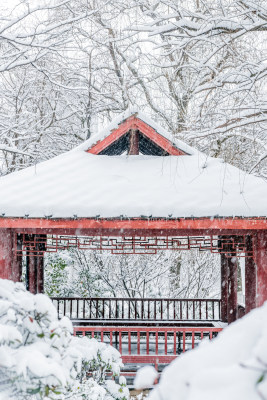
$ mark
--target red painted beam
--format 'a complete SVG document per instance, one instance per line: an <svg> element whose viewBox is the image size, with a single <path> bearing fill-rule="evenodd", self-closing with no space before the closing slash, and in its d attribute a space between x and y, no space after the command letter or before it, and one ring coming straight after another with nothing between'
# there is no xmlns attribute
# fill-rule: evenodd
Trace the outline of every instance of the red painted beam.
<svg viewBox="0 0 267 400"><path fill-rule="evenodd" d="M179 156L182 155L186 155L186 153L181 150L177 148L167 139L161 135L151 127L141 120L140 119L136 119L136 125L140 132L144 135L150 139L160 147L164 149L165 151L171 155Z"/></svg>
<svg viewBox="0 0 267 400"><path fill-rule="evenodd" d="M165 230L181 230L185 231L204 230L222 230L221 235L224 231L231 230L250 231L267 230L267 218L261 218L198 218L192 219L188 218L174 219L141 219L137 218L121 219L89 219L85 218L75 219L56 219L34 218L11 218L5 217L0 219L0 228L25 229L75 229L77 230L82 229L109 230L120 231L120 235L125 235L124 230L134 231L138 230L144 234L149 234L149 230L162 231L163 236Z"/></svg>
<svg viewBox="0 0 267 400"><path fill-rule="evenodd" d="M127 119L124 123L120 124L118 128L113 131L112 133L102 140L97 143L87 150L88 153L94 154L98 154L106 148L116 141L131 129L135 129L135 123L134 125L132 119Z"/></svg>

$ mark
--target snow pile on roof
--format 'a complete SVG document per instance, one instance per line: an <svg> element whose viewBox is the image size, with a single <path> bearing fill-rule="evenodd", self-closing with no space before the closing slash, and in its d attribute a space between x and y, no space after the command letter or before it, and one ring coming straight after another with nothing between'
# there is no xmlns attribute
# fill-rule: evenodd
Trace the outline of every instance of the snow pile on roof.
<svg viewBox="0 0 267 400"><path fill-rule="evenodd" d="M198 348L180 356L164 370L159 384L150 395L149 400L226 400L234 400L238 399L247 400L267 399L267 318L267 303L262 307L252 312L223 330L217 338L200 344Z"/></svg>
<svg viewBox="0 0 267 400"><path fill-rule="evenodd" d="M115 156L93 155L86 152L88 142L73 150L30 168L0 178L0 216L11 217L44 217L63 218L84 217L93 218L97 216L105 218L114 217L150 217L212 217L217 216L226 217L243 216L248 217L267 216L266 200L267 196L267 184L264 180L248 174L218 159L211 158L197 151L190 155L161 157L153 156Z"/></svg>

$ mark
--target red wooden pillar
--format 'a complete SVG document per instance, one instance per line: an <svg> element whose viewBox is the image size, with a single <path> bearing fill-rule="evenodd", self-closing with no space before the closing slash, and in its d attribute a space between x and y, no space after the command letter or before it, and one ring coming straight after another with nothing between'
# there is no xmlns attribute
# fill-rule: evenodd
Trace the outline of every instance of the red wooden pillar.
<svg viewBox="0 0 267 400"><path fill-rule="evenodd" d="M37 291L37 261L35 256L29 253L27 255L26 263L28 280L27 284L27 288L31 293L35 294Z"/></svg>
<svg viewBox="0 0 267 400"><path fill-rule="evenodd" d="M12 233L11 229L0 229L0 278L5 279L12 279L12 250L13 242Z"/></svg>
<svg viewBox="0 0 267 400"><path fill-rule="evenodd" d="M228 271L229 269L228 279L228 323L234 322L237 318L238 314L237 299L237 259L233 252L233 256L228 258Z"/></svg>
<svg viewBox="0 0 267 400"><path fill-rule="evenodd" d="M14 231L12 237L12 277L11 279L15 282L19 282L21 281L22 273L22 254L17 254L17 250L22 250L22 240L21 235L17 235Z"/></svg>
<svg viewBox="0 0 267 400"><path fill-rule="evenodd" d="M44 291L44 257L42 256L38 256L40 257L36 257L37 267L37 285L36 290L37 288L37 293L43 293Z"/></svg>
<svg viewBox="0 0 267 400"><path fill-rule="evenodd" d="M256 304L257 307L262 305L267 299L267 231L257 232L256 246L255 244L255 251L257 270L257 283Z"/></svg>
<svg viewBox="0 0 267 400"><path fill-rule="evenodd" d="M44 289L44 260L43 253L46 247L46 235L38 235L38 237L35 235L29 235L28 239L32 243L31 248L27 252L26 262L27 274L27 288L30 292L35 294L38 293L43 293Z"/></svg>
<svg viewBox="0 0 267 400"><path fill-rule="evenodd" d="M16 252L18 244L16 243L17 239L17 234L13 230L9 229L0 229L0 278L13 280L14 282L18 282L21 280L22 268L22 256L17 256Z"/></svg>
<svg viewBox="0 0 267 400"><path fill-rule="evenodd" d="M130 131L129 144L128 155L138 155L139 153L139 134L137 130L132 130Z"/></svg>
<svg viewBox="0 0 267 400"><path fill-rule="evenodd" d="M245 260L245 303L246 308L245 310L247 314L249 312L256 307L256 293L257 269L253 257L246 257ZM247 251L252 252L253 250L253 245L252 240L254 239L250 236L246 236L246 247Z"/></svg>
<svg viewBox="0 0 267 400"><path fill-rule="evenodd" d="M228 312L227 313L228 307L228 264L229 260L224 253L221 253L221 319L223 322L227 322Z"/></svg>

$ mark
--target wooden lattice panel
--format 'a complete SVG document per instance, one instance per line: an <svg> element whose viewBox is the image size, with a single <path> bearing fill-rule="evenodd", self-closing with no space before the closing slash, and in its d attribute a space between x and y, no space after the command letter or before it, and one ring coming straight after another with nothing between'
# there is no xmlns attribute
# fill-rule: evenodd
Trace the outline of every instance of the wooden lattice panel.
<svg viewBox="0 0 267 400"><path fill-rule="evenodd" d="M190 236L182 237L165 236L159 237L127 237L97 236L93 237L89 236L46 235L34 235L20 234L16 251L18 255L28 255L43 256L45 252L56 252L59 250L67 250L71 248L77 248L83 250L109 250L113 254L155 254L160 250L182 250L199 249L199 251L210 251L213 253L223 253L230 257L236 256L253 257L253 249L246 249L246 235L236 236L226 236L220 237L211 235L209 236L198 236L194 237Z"/></svg>

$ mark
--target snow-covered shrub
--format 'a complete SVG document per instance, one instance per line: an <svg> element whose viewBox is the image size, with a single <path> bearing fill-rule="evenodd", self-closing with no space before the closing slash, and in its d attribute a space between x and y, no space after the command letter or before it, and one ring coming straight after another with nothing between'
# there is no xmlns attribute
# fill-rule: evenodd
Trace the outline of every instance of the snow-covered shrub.
<svg viewBox="0 0 267 400"><path fill-rule="evenodd" d="M23 394L25 396L33 394L40 398L61 392L74 380L77 374L76 364L79 359L79 352L70 345L72 338L72 325L69 319L63 318L60 322L57 318L56 310L47 296L41 294L33 295L25 290L22 284L0 279L0 371L13 395Z"/></svg>
<svg viewBox="0 0 267 400"><path fill-rule="evenodd" d="M181 355L163 371L160 382L152 392L149 398L153 400L195 400L240 400L267 400L267 303L262 307L252 311L246 316L227 327L212 341L204 341L195 349Z"/></svg>
<svg viewBox="0 0 267 400"><path fill-rule="evenodd" d="M72 344L82 355L80 372L78 375L79 383L72 392L72 400L81 400L85 398L92 400L112 399L119 400L127 400L129 397L129 391L126 385L126 380L121 376L117 385L114 380L107 380L107 374L109 374L109 378L121 375L120 374L120 368L123 366L120 353L113 346L99 342L95 339L90 339L86 337L73 337ZM92 378L87 379L88 376Z"/></svg>
<svg viewBox="0 0 267 400"><path fill-rule="evenodd" d="M109 345L99 342L95 339L90 339L86 337L78 338L80 337L74 337L72 341L72 345L82 354L82 365L81 372L79 375L80 380L82 380L87 376L85 375L91 374L93 378L97 383L102 384L104 383L107 373L109 373L114 377L119 376L120 372L120 368L123 366L120 353L113 347Z"/></svg>
<svg viewBox="0 0 267 400"><path fill-rule="evenodd" d="M112 347L88 338L76 338L72 336L73 328L69 319L65 317L58 321L56 310L51 301L47 296L40 294L34 295L26 291L22 284L0 279L0 396L1 400L6 394L7 398L28 399L66 399L71 397L76 400L111 398L120 399L128 399L128 391L124 385L116 385L115 382L110 383L105 381L105 375L108 371L113 375L119 375L121 364L120 354ZM86 381L86 377L90 371L92 378Z"/></svg>

